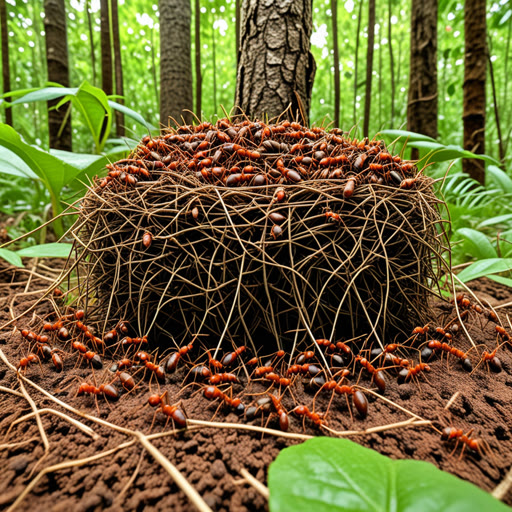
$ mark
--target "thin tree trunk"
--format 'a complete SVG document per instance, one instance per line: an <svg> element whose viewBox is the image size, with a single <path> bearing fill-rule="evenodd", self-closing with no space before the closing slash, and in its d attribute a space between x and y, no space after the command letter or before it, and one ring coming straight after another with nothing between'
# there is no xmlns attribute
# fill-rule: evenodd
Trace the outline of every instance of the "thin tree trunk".
<svg viewBox="0 0 512 512"><path fill-rule="evenodd" d="M190 0L159 0L160 22L160 122L166 125L170 116L179 122L182 116L186 123L192 123L192 114L183 110L193 110L192 78L190 33L191 29L191 13Z"/></svg>
<svg viewBox="0 0 512 512"><path fill-rule="evenodd" d="M151 56L152 77L153 83L154 92L156 104L156 111L159 111L159 101L158 86L157 71L156 60L154 38L155 40L154 33L155 29L151 28L150 36Z"/></svg>
<svg viewBox="0 0 512 512"><path fill-rule="evenodd" d="M378 56L379 60L378 64L379 70L378 72L379 76L378 85L379 94L378 113L379 129L381 129L382 125L382 84L382 46L383 45L379 44L379 51Z"/></svg>
<svg viewBox="0 0 512 512"><path fill-rule="evenodd" d="M96 60L94 40L94 36L91 17L90 8L90 0L86 1L85 9L89 34L90 46L90 50L92 70L92 81L94 86L97 86L96 65Z"/></svg>
<svg viewBox="0 0 512 512"><path fill-rule="evenodd" d="M239 64L241 51L240 46L240 31L241 19L240 21L241 15L240 0L235 0L235 20L236 42L236 52L237 70Z"/></svg>
<svg viewBox="0 0 512 512"><path fill-rule="evenodd" d="M238 72L235 104L250 117L262 117L267 114L270 118L281 115L291 104L291 109L287 110L285 117L294 120L300 111L304 123L308 122L311 94L315 71L315 62L310 50L310 40L312 29L312 5L310 0L277 0L272 2L260 0L246 0L242 6L242 23L240 37L242 47Z"/></svg>
<svg viewBox="0 0 512 512"><path fill-rule="evenodd" d="M485 125L486 93L485 89L487 52L486 39L486 0L467 0L464 5L465 47L463 99L464 149L480 154L485 153ZM483 160L475 159L463 159L463 170L480 183L485 185L485 164Z"/></svg>
<svg viewBox="0 0 512 512"><path fill-rule="evenodd" d="M197 116L202 120L202 81L201 58L201 42L200 31L201 27L200 20L200 0L195 0L195 61L196 83L196 106L195 111Z"/></svg>
<svg viewBox="0 0 512 512"><path fill-rule="evenodd" d="M355 60L354 81L354 87L353 110L353 123L355 127L357 120L357 111L356 107L357 103L358 74L358 57L360 42L360 35L362 15L363 0L360 0L359 5L358 20L356 34Z"/></svg>
<svg viewBox="0 0 512 512"><path fill-rule="evenodd" d="M102 81L102 89L108 96L113 94L113 74L112 51L110 27L110 17L109 0L100 0L101 25L100 29L101 41L101 59Z"/></svg>
<svg viewBox="0 0 512 512"><path fill-rule="evenodd" d="M364 136L369 137L369 132L370 113L371 105L371 92L372 84L373 62L374 44L375 34L375 0L369 0L369 10L368 33L367 60L366 58L366 80L365 103L364 111L363 132Z"/></svg>
<svg viewBox="0 0 512 512"><path fill-rule="evenodd" d="M391 0L388 0L388 45L389 49L390 69L391 100L391 119L390 124L391 128L393 127L395 114L395 84L394 65L394 61L392 43L392 26L391 22L392 14L392 4Z"/></svg>
<svg viewBox="0 0 512 512"><path fill-rule="evenodd" d="M338 33L338 4L337 0L331 0L332 25L333 41L333 50L334 72L334 127L340 127L340 81L339 56Z"/></svg>
<svg viewBox="0 0 512 512"><path fill-rule="evenodd" d="M55 82L69 88L69 73L65 5L64 0L45 0L44 4L45 18L44 17L48 76L48 81ZM49 124L49 142L50 148L72 151L71 117L69 113L70 105L68 104L58 110L49 110L48 116ZM50 109L60 101L58 99L47 102Z"/></svg>
<svg viewBox="0 0 512 512"><path fill-rule="evenodd" d="M495 120L497 131L498 137L498 141L499 159L504 171L506 171L505 167L505 160L504 143L501 128L499 111L497 99L496 89L493 64L489 54L488 55L489 70L490 72L491 86L493 97L494 110Z"/></svg>
<svg viewBox="0 0 512 512"><path fill-rule="evenodd" d="M214 16L214 22L212 25L212 64L213 86L213 99L214 113L217 109L217 77L216 72L217 74L216 63L216 47L215 30L214 26L216 20Z"/></svg>
<svg viewBox="0 0 512 512"><path fill-rule="evenodd" d="M114 58L115 80L115 94L118 96L124 96L123 76L119 28L118 9L118 0L111 0L112 16L112 32L113 40ZM124 119L124 114L116 110L115 112L116 124L116 133L118 137L123 137L125 134ZM118 98L115 100L121 104L124 104L124 99Z"/></svg>
<svg viewBox="0 0 512 512"><path fill-rule="evenodd" d="M438 4L437 0L413 0L411 15L411 45L407 121L408 130L424 134L437 139L438 133L437 123L438 115L437 61L437 28ZM418 151L413 148L412 155L413 160L418 158Z"/></svg>
<svg viewBox="0 0 512 512"><path fill-rule="evenodd" d="M2 59L3 90L4 93L11 91L10 80L9 50L8 39L8 30L6 2L5 0L0 0L1 35ZM12 110L10 107L5 109L5 123L11 126L13 125ZM8 97L4 100L9 101L11 97Z"/></svg>

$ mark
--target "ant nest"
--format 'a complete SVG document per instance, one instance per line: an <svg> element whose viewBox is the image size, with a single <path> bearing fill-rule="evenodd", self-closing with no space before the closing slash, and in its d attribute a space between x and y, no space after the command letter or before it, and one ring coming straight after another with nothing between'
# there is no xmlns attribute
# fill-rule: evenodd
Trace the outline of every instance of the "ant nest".
<svg viewBox="0 0 512 512"><path fill-rule="evenodd" d="M360 347L368 339L380 341L386 336L409 332L414 325L423 325L433 318L429 305L444 264L442 256L448 247L440 211L442 202L434 195L431 178L425 176L411 163L390 154L382 141L348 139L341 130L310 129L289 121L271 124L223 119L213 125L209 123L172 129L155 138L145 137L128 158L108 166L108 176L96 180L83 201L79 220L73 230L79 267L80 302L89 304L88 313L108 325L121 318L133 322L140 333L157 333L163 346L170 337L178 347L183 341L200 335L207 346L219 345L222 339L237 346L280 348L312 344L315 339L360 339Z"/></svg>

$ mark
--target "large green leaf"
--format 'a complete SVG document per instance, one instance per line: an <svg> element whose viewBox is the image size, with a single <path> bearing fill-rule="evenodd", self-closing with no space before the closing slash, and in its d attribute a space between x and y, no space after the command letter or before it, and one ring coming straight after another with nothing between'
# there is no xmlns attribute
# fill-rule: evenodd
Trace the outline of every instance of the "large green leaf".
<svg viewBox="0 0 512 512"><path fill-rule="evenodd" d="M23 267L23 264L20 256L14 252L4 248L0 248L0 258L4 259L5 260L12 265L18 267Z"/></svg>
<svg viewBox="0 0 512 512"><path fill-rule="evenodd" d="M428 162L440 162L458 159L459 158L471 158L484 160L492 164L499 165L499 162L490 156L482 154L476 154L454 145L444 145L436 142L424 141L415 141L410 143L410 146L420 149L425 149L430 151L426 156L421 159L421 162L427 163Z"/></svg>
<svg viewBox="0 0 512 512"><path fill-rule="evenodd" d="M486 170L486 181L488 185L493 184L502 191L507 194L512 194L512 180L503 170L498 167L494 165L489 165Z"/></svg>
<svg viewBox="0 0 512 512"><path fill-rule="evenodd" d="M504 214L502 215L496 216L489 218L486 219L480 222L478 225L479 228L490 226L498 224L508 224L511 220L512 222L512 214Z"/></svg>
<svg viewBox="0 0 512 512"><path fill-rule="evenodd" d="M108 103L112 109L116 110L135 120L136 121L146 127L147 130L150 131L159 132L158 128L148 122L144 119L142 115L124 105L118 103L111 100L109 100Z"/></svg>
<svg viewBox="0 0 512 512"><path fill-rule="evenodd" d="M21 257L28 257L35 258L33 257L46 258L68 258L71 253L73 246L72 244L64 243L50 243L27 247L16 252L16 254Z"/></svg>
<svg viewBox="0 0 512 512"><path fill-rule="evenodd" d="M31 179L40 179L24 161L9 149L0 146L0 173Z"/></svg>
<svg viewBox="0 0 512 512"><path fill-rule="evenodd" d="M497 275L489 275L488 278L494 281L512 288L512 279Z"/></svg>
<svg viewBox="0 0 512 512"><path fill-rule="evenodd" d="M379 134L387 136L394 138L402 137L407 138L409 142L420 141L426 141L436 143L435 139L432 138L426 135L420 134L419 133L401 130L386 129L388 130L383 130L379 131Z"/></svg>
<svg viewBox="0 0 512 512"><path fill-rule="evenodd" d="M473 257L479 259L484 259L497 258L498 256L496 250L486 235L476 230L469 228L460 228L455 232L465 239L465 246Z"/></svg>
<svg viewBox="0 0 512 512"><path fill-rule="evenodd" d="M268 480L270 494L269 505L271 512L360 512L465 512L469 511L510 512L510 508L477 487L437 468L430 463L412 460L393 460L367 448L362 447L349 440L320 437L309 440L302 444L284 449L270 466Z"/></svg>
<svg viewBox="0 0 512 512"><path fill-rule="evenodd" d="M63 97L63 96L76 94L79 88L53 87L46 87L31 91L15 100L11 102L12 105L28 103L42 101L47 101L52 100Z"/></svg>
<svg viewBox="0 0 512 512"><path fill-rule="evenodd" d="M492 258L490 259L480 260L463 269L457 276L462 282L467 282L484 276L488 276L491 274L495 274L512 270L512 258Z"/></svg>

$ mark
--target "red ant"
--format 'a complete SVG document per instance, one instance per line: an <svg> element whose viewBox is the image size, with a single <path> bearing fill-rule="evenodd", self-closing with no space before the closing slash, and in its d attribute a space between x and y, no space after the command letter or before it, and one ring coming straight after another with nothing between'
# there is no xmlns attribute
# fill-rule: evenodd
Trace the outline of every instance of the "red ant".
<svg viewBox="0 0 512 512"><path fill-rule="evenodd" d="M233 352L227 354L222 358L221 363L224 366L228 366L232 365L239 355L243 353L246 349L245 345L238 348Z"/></svg>
<svg viewBox="0 0 512 512"><path fill-rule="evenodd" d="M372 379L375 384L381 393L384 393L386 388L386 381L383 374L383 370L374 368L372 364L365 358L358 355L356 359L360 364L362 366L372 375Z"/></svg>
<svg viewBox="0 0 512 512"><path fill-rule="evenodd" d="M156 394L149 396L148 401L149 405L153 407L160 406L157 412L160 411L168 417L172 418L173 421L180 427L185 428L187 425L186 417L182 410L176 405L170 405L168 402L168 392L166 391L161 395Z"/></svg>
<svg viewBox="0 0 512 512"><path fill-rule="evenodd" d="M292 381L288 378L284 378L273 372L268 372L270 373L266 373L265 377L266 379L279 384L280 385L286 387L290 385Z"/></svg>
<svg viewBox="0 0 512 512"><path fill-rule="evenodd" d="M236 409L241 406L241 402L240 398L231 399L227 394L223 393L219 388L213 385L211 385L204 388L203 394L206 399L212 400L220 398L227 404L232 407Z"/></svg>
<svg viewBox="0 0 512 512"><path fill-rule="evenodd" d="M113 400L117 400L119 398L119 394L115 387L110 384L102 384L98 387L89 384L84 382L80 386L77 395L79 396L85 394L93 394L95 395L102 394L106 397Z"/></svg>
<svg viewBox="0 0 512 512"><path fill-rule="evenodd" d="M466 446L470 449L482 455L482 451L485 449L490 451L488 444L484 441L480 439L475 439L470 437L473 430L471 430L466 434L464 434L462 429L457 429L453 427L447 427L443 429L441 436L442 440L449 441L453 439L457 440L455 447L452 453L456 450L459 441L463 443L463 448L460 457L462 457L464 450Z"/></svg>
<svg viewBox="0 0 512 512"><path fill-rule="evenodd" d="M39 358L36 354L30 353L25 357L20 360L17 367L18 371L22 370L25 371L28 367L31 364L35 362L39 362Z"/></svg>
<svg viewBox="0 0 512 512"><path fill-rule="evenodd" d="M176 352L173 352L170 356L165 366L165 371L168 373L175 371L178 363L182 356L188 353L193 347L193 340L189 345L183 346Z"/></svg>
<svg viewBox="0 0 512 512"><path fill-rule="evenodd" d="M354 387L356 386L344 385L340 385L334 380L330 380L325 383L321 388L322 389L334 390L335 393L339 395L352 395L352 399L354 407L356 408L359 414L363 419L367 416L368 410L368 402L365 395L359 390Z"/></svg>
<svg viewBox="0 0 512 512"><path fill-rule="evenodd" d="M272 401L273 405L276 410L279 420L280 429L285 432L289 429L289 422L288 415L281 403L281 399L276 397L272 394L268 394Z"/></svg>
<svg viewBox="0 0 512 512"><path fill-rule="evenodd" d="M307 417L316 425L320 426L325 424L325 420L323 416L317 413L311 412L308 407L303 405L300 405L291 411L298 415Z"/></svg>
<svg viewBox="0 0 512 512"><path fill-rule="evenodd" d="M419 373L425 371L430 371L430 366L425 363L420 363L413 367L408 369L404 368L399 374L399 382L406 382L410 378L415 377Z"/></svg>
<svg viewBox="0 0 512 512"><path fill-rule="evenodd" d="M144 336L140 337L133 338L129 337L125 337L121 342L122 345L141 344L147 344L148 342L147 336Z"/></svg>

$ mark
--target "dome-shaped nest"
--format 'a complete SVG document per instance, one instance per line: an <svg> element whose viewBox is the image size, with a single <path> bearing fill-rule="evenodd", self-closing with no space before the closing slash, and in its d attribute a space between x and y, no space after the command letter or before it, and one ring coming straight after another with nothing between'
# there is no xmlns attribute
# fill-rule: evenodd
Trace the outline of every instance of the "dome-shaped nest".
<svg viewBox="0 0 512 512"><path fill-rule="evenodd" d="M89 312L107 326L120 319L132 321L141 334L154 333L162 346L201 335L203 344L214 347L223 340L239 345L284 347L321 338L375 340L421 325L430 319L429 298L436 284L447 246L437 198L433 193L432 182L411 163L391 155L381 141L347 139L340 130L309 129L287 121L272 125L260 122L219 120L216 125L184 126L153 139L146 136L129 158L108 166L110 175L95 182L83 201L80 217L74 231L82 267L80 271L81 300L96 306Z"/></svg>

